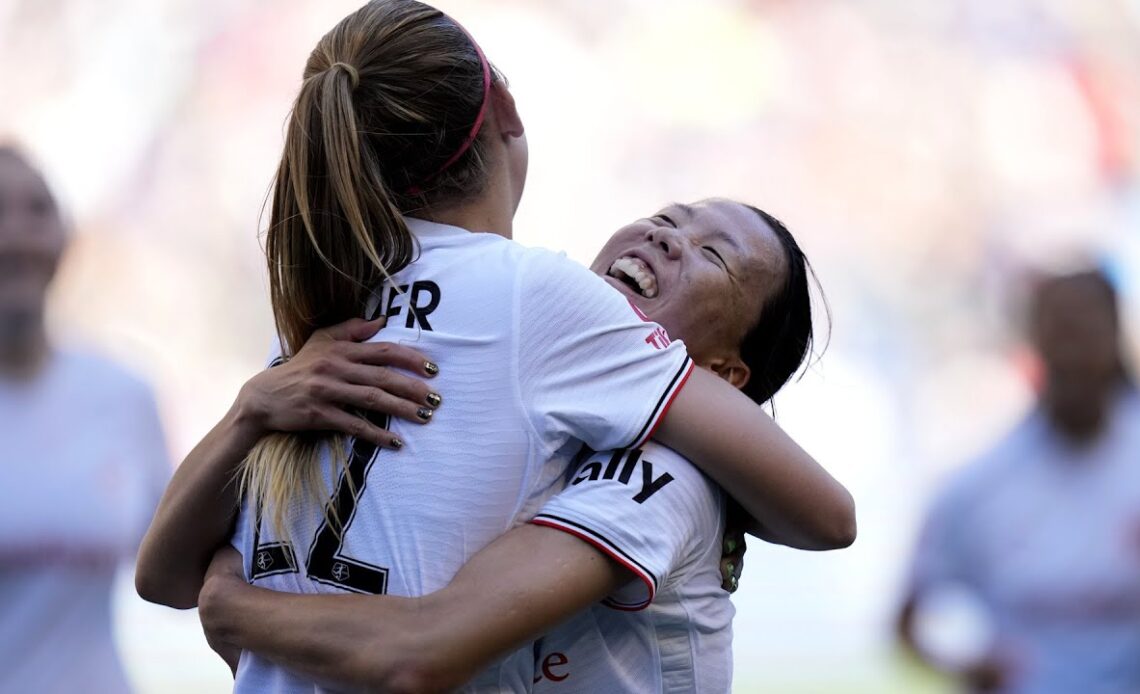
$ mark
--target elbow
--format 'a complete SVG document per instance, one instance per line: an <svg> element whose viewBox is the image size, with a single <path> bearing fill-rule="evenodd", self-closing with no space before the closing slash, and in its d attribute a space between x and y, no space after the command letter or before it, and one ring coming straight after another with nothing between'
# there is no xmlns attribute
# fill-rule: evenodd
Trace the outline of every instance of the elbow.
<svg viewBox="0 0 1140 694"><path fill-rule="evenodd" d="M857 523L854 499L845 488L841 497L827 524L822 530L820 539L822 545L819 549L826 550L843 549L849 547L855 542L857 535Z"/></svg>
<svg viewBox="0 0 1140 694"><path fill-rule="evenodd" d="M138 595L145 601L166 606L177 609L190 609L196 607L198 602L198 591L196 587L188 586L180 586L178 582L160 572L149 569L141 562L136 566L135 581L135 588Z"/></svg>

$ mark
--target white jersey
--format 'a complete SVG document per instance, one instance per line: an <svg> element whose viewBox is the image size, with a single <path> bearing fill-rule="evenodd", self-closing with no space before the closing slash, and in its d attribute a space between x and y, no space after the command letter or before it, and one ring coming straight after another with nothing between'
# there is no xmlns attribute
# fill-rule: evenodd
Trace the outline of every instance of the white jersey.
<svg viewBox="0 0 1140 694"><path fill-rule="evenodd" d="M1098 440L1083 450L1074 448L1054 432L1040 411L1034 412L981 460L959 474L933 507L922 534L911 577L912 589L920 593L950 584L972 591L989 609L999 646L1012 660L1013 674L1005 692L1121 694L1140 691L1140 397L1131 389L1116 402L1112 417Z"/></svg>
<svg viewBox="0 0 1140 694"><path fill-rule="evenodd" d="M111 605L112 583L119 567L133 558L171 471L151 390L117 366L98 357L65 353L53 356L41 375L23 384L0 380L0 547L0 692L58 694L78 692L125 693L129 688L114 645Z"/></svg>
<svg viewBox="0 0 1140 694"><path fill-rule="evenodd" d="M559 254L524 247L501 237L418 220L407 220L421 247L417 259L394 277L399 293L387 285L374 302L389 324L374 339L412 345L441 366L432 384L445 399L428 426L394 420L381 422L406 444L398 453L357 441L352 447L348 469L352 484L332 479L332 464L326 459L326 479L338 516L347 524L342 537L325 521L322 506L309 503L300 493L289 514L290 543L274 535L264 522L254 532L248 508L239 519L234 544L243 553L250 581L259 586L296 593L358 593L420 596L444 588L468 559L511 527L532 517L548 497L561 489L570 459L583 442L597 449L639 444L648 438L693 368L681 343L663 344L658 325L644 322L625 298L593 273ZM253 654L243 654L237 675L237 692L313 692L317 687ZM501 664L477 680L472 689L492 691L525 687L529 674Z"/></svg>
<svg viewBox="0 0 1140 694"><path fill-rule="evenodd" d="M724 492L679 454L652 441L641 448L594 454L576 469L566 490L548 501L533 522L566 531L590 543L631 571L638 578L603 602L579 614L534 644L534 692L553 694L592 692L643 694L654 692L700 694L730 691L732 669L731 630L734 608L722 585L719 563L725 526Z"/></svg>

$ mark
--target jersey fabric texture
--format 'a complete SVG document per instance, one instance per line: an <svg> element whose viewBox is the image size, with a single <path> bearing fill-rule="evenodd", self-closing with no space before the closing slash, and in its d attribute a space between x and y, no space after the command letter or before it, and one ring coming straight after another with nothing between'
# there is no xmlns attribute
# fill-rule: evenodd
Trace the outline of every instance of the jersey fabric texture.
<svg viewBox="0 0 1140 694"><path fill-rule="evenodd" d="M547 502L533 522L568 532L590 543L631 571L638 578L600 604L579 614L534 644L534 692L701 693L729 692L732 672L731 625L735 610L722 584L719 562L725 526L725 498L720 489L679 454L653 441L640 448L594 454L571 473L567 489Z"/></svg>
<svg viewBox="0 0 1140 694"><path fill-rule="evenodd" d="M921 595L926 590L951 583L972 591L989 609L999 647L1013 659L1013 680L1004 692L1121 694L1140 691L1140 456L1140 399L1134 390L1122 395L1102 436L1087 448L1074 448L1053 431L1040 410L1033 413L992 450L957 476L933 507L921 536L911 578L913 589Z"/></svg>
<svg viewBox="0 0 1140 694"><path fill-rule="evenodd" d="M289 510L289 538L278 538L245 507L239 519L233 544L242 552L253 584L293 593L363 593L420 596L444 587L471 556L516 524L531 518L547 498L562 488L568 464L583 442L597 449L639 444L646 440L693 368L681 342L664 347L653 340L658 325L642 321L626 299L598 277L560 254L525 247L498 236L417 220L408 221L421 249L416 259L376 294L369 313L388 315L388 325L373 339L410 344L441 366L432 384L445 400L426 427L395 420L381 422L406 444L398 453L354 442L345 479L338 478L326 454L325 470L330 502L346 527L338 534L321 509L299 495ZM235 689L240 692L313 692L318 688L248 652L240 663ZM530 676L529 662L525 673L502 663L468 687L482 692L516 688Z"/></svg>
<svg viewBox="0 0 1140 694"><path fill-rule="evenodd" d="M111 609L112 584L119 566L133 558L171 471L153 396L144 384L115 365L95 356L64 353L54 355L42 374L25 384L0 381L0 418L3 434L3 452L0 458L0 615L0 692L72 693L81 692L119 693L129 689L114 646Z"/></svg>

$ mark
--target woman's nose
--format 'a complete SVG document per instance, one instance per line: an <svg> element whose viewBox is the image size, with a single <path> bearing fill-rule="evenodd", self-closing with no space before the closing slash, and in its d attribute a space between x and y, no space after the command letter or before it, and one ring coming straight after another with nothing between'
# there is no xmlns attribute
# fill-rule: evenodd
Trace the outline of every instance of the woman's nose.
<svg viewBox="0 0 1140 694"><path fill-rule="evenodd" d="M647 232L647 240L658 247L663 251L667 258L674 260L680 258L680 243L673 230L666 228L656 228Z"/></svg>

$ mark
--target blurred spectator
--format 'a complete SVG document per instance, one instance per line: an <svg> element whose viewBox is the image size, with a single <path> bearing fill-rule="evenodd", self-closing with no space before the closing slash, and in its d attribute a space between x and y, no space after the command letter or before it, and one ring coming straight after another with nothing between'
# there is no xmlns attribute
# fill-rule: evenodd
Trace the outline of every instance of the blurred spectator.
<svg viewBox="0 0 1140 694"><path fill-rule="evenodd" d="M153 397L146 386L116 366L95 356L57 351L48 344L44 322L45 297L67 239L59 210L42 177L18 151L0 146L0 590L0 692L98 692L108 694L130 690L113 642L111 612L112 583L121 561L132 557L170 471Z"/></svg>
<svg viewBox="0 0 1140 694"><path fill-rule="evenodd" d="M955 675L972 691L1085 693L1140 693L1140 400L1124 364L1115 290L1103 274L1091 271L1047 278L1035 290L1029 314L1029 331L1044 368L1038 405L1006 438L955 479L930 511L914 561L910 586L898 621L901 638L923 661ZM985 619L948 640L918 626L933 595L952 586L969 592Z"/></svg>

